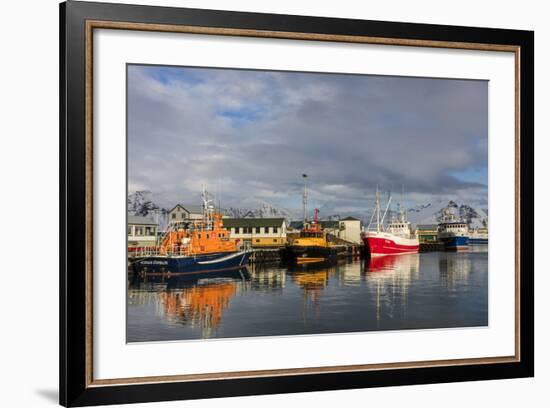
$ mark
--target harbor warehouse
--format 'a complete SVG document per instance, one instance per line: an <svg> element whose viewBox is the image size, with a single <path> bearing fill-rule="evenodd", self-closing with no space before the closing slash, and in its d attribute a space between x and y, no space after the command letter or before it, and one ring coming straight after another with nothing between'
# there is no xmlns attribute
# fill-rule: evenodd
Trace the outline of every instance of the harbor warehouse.
<svg viewBox="0 0 550 408"><path fill-rule="evenodd" d="M285 218L224 218L223 223L224 227L229 230L231 239L240 240L242 243L251 245L253 247L265 247L282 246L286 244L287 236L287 224Z"/></svg>
<svg viewBox="0 0 550 408"><path fill-rule="evenodd" d="M128 247L131 248L155 246L157 243L157 239L158 225L155 221L148 217L131 215L128 215L127 231Z"/></svg>

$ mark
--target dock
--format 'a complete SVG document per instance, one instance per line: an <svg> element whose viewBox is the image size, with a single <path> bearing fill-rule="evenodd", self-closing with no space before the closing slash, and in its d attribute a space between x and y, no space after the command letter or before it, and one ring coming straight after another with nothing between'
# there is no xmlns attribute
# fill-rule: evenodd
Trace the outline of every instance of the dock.
<svg viewBox="0 0 550 408"><path fill-rule="evenodd" d="M283 257L284 246L279 248L261 248L253 249L250 257L249 258L249 264L275 263L280 262Z"/></svg>

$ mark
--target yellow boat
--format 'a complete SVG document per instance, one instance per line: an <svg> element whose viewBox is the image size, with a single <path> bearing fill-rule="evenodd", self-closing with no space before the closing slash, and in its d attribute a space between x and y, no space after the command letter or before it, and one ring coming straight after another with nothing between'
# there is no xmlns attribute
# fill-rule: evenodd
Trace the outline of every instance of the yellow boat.
<svg viewBox="0 0 550 408"><path fill-rule="evenodd" d="M319 223L318 218L318 209L315 209L315 214L314 219L310 226L305 226L301 232L299 237L293 240L287 248L289 262L290 261L300 265L313 264L330 261L335 261L339 255L343 254L346 250L345 246L331 242L328 236Z"/></svg>

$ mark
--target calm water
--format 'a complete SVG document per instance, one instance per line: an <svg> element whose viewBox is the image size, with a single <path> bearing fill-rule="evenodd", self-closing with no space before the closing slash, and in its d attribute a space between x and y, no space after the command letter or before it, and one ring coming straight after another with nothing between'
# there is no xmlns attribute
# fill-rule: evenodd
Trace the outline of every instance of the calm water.
<svg viewBox="0 0 550 408"><path fill-rule="evenodd" d="M479 246L469 252L455 253L437 252L376 258L369 261L355 260L324 268L289 268L278 265L250 267L233 273L213 275L205 274L193 278L149 279L145 282L130 282L128 295L127 338L128 342L215 338L307 334L386 330L486 326L488 322L488 259L486 246Z"/></svg>

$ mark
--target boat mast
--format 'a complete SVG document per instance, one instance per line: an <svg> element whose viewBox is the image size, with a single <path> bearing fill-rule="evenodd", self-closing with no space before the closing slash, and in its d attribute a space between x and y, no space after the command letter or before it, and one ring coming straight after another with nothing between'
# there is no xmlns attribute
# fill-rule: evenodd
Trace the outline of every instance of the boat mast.
<svg viewBox="0 0 550 408"><path fill-rule="evenodd" d="M208 192L207 192L205 184L203 184L202 187L202 191L201 195L203 200L203 217L205 228L205 229L209 230L213 226L212 219L212 215L213 209L212 205L210 205L211 200L208 199Z"/></svg>
<svg viewBox="0 0 550 408"><path fill-rule="evenodd" d="M377 232L380 232L381 230L381 223L380 204L380 193L377 185L376 199L377 215Z"/></svg>
<svg viewBox="0 0 550 408"><path fill-rule="evenodd" d="M303 228L307 227L306 226L307 220L307 184L306 180L307 178L307 174L302 174L302 176L304 180L303 202Z"/></svg>
<svg viewBox="0 0 550 408"><path fill-rule="evenodd" d="M402 199L401 197L402 202L400 206L402 221L402 222L406 223L407 221L407 212L405 209L404 203L405 199L404 192L404 184L402 184Z"/></svg>

